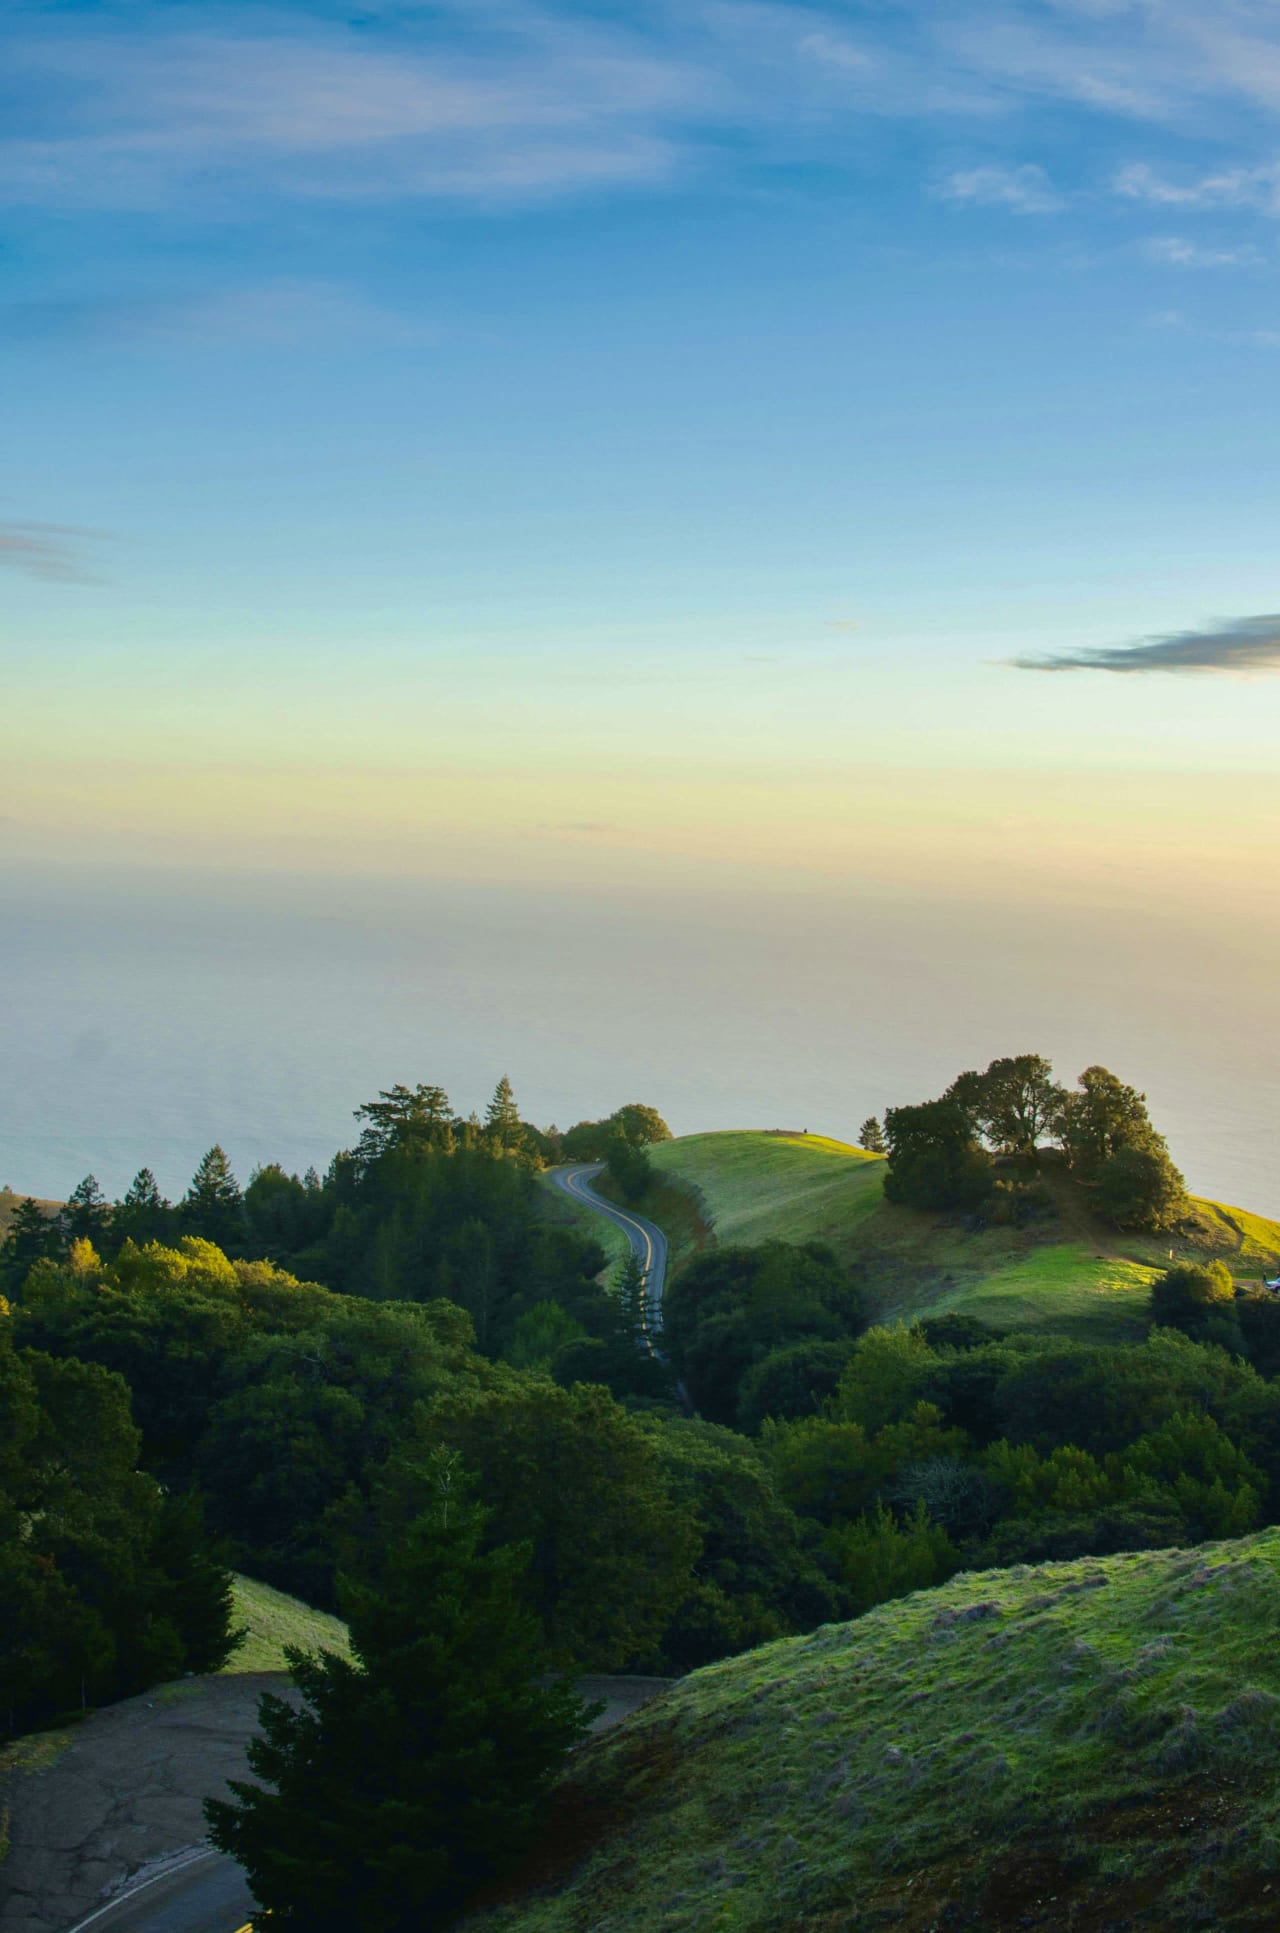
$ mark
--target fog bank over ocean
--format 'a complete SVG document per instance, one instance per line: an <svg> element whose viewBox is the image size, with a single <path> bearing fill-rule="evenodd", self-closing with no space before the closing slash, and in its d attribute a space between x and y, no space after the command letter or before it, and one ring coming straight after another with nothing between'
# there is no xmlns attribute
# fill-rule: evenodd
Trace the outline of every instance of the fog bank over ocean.
<svg viewBox="0 0 1280 1933"><path fill-rule="evenodd" d="M6 968L0 1023L0 1186L61 1197L89 1170L115 1196L145 1162L176 1196L211 1142L222 1141L242 1182L259 1161L321 1167L355 1136L352 1109L392 1082L438 1081L461 1111L482 1109L500 1075L509 1073L526 1118L562 1126L637 1098L659 1106L677 1133L736 1126L803 1127L852 1139L866 1113L935 1095L955 1073L1005 1052L1045 1051L1064 1080L1098 1060L1141 1088L1194 1192L1280 1214L1279 1054L1271 951L1188 912L931 895L825 880L719 892L653 884L618 892L220 873L193 874L17 869L4 878L0 936Z"/></svg>

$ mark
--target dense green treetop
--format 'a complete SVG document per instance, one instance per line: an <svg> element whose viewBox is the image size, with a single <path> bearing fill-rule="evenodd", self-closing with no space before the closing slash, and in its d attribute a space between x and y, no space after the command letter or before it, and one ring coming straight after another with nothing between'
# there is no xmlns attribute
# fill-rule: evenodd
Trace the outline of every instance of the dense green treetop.
<svg viewBox="0 0 1280 1933"><path fill-rule="evenodd" d="M273 1926L331 1933L412 1933L449 1923L475 1888L509 1869L534 1843L553 1778L571 1746L584 1736L588 1714L570 1684L543 1681L548 1658L523 1585L526 1549L489 1543L485 1514L464 1492L460 1473L437 1458L428 1473L424 1510L382 1549L369 1580L345 1579L341 1596L354 1656L288 1654L301 1709L270 1696L261 1702L262 1737L249 1746L249 1763L259 1783L232 1782L232 1800L207 1803L212 1842L239 1860Z"/></svg>

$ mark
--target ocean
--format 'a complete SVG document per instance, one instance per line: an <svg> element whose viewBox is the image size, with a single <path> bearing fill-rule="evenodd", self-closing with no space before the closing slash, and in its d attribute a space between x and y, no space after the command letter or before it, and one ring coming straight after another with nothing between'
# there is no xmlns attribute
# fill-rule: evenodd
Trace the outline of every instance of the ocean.
<svg viewBox="0 0 1280 1933"><path fill-rule="evenodd" d="M509 1074L526 1119L563 1126L636 1099L657 1105L676 1133L742 1126L804 1128L852 1139L866 1114L936 1095L957 1072L1003 1053L1046 1052L1063 1080L1100 1061L1147 1093L1152 1115L1194 1191L1280 1216L1274 969L1266 948L1190 915L1057 900L983 902L826 880L763 887L587 889L237 874L13 869L3 880L0 1127L0 1186L60 1198L89 1171L115 1196L145 1163L172 1197L181 1193L204 1150L221 1141L243 1182L259 1162L322 1169L355 1135L354 1108L394 1082L439 1082L462 1113L483 1108L501 1074Z"/></svg>

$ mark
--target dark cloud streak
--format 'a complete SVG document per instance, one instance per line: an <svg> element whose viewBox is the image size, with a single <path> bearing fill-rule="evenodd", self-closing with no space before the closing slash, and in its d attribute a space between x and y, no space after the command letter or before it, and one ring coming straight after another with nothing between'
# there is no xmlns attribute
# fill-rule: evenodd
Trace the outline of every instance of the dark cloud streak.
<svg viewBox="0 0 1280 1933"><path fill-rule="evenodd" d="M1280 669L1280 613L1258 615L1228 621L1216 628L1167 634L1128 644L1069 653L1020 656L1009 661L1017 669L1044 672L1088 670L1118 673L1255 672Z"/></svg>
<svg viewBox="0 0 1280 1933"><path fill-rule="evenodd" d="M0 568L12 568L46 581L73 583L95 582L93 574L85 565L79 551L80 540L96 537L99 533L77 528L37 522L0 523Z"/></svg>

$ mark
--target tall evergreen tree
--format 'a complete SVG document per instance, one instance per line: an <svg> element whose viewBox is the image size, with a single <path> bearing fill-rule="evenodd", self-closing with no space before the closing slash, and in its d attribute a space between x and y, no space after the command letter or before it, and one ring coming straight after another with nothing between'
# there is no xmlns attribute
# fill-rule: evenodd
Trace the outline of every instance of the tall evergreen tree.
<svg viewBox="0 0 1280 1933"><path fill-rule="evenodd" d="M233 1802L206 1802L212 1842L239 1860L272 1927L322 1933L408 1933L449 1924L475 1890L514 1865L533 1843L552 1778L589 1718L571 1684L540 1682L546 1662L536 1621L522 1606L525 1548L481 1549L485 1513L457 1492L456 1465L443 1457L436 1465L438 1493L431 1507L388 1552L380 1586L342 1586L355 1660L288 1650L290 1672L305 1701L299 1710L270 1695L260 1702L262 1737L249 1745L249 1763L262 1785L232 1782Z"/></svg>
<svg viewBox="0 0 1280 1933"><path fill-rule="evenodd" d="M119 1243L130 1239L140 1248L150 1242L163 1241L171 1232L174 1213L169 1203L161 1194L155 1176L148 1166L139 1170L124 1197L114 1205L111 1220L112 1236Z"/></svg>
<svg viewBox="0 0 1280 1933"><path fill-rule="evenodd" d="M110 1216L109 1204L95 1176L91 1172L73 1189L67 1200L63 1213L64 1228L70 1240L85 1239L98 1246L106 1229Z"/></svg>
<svg viewBox="0 0 1280 1933"><path fill-rule="evenodd" d="M518 1109L509 1078L504 1074L499 1081L485 1113L485 1128L490 1140L505 1151L511 1151L519 1146L524 1137Z"/></svg>
<svg viewBox="0 0 1280 1933"><path fill-rule="evenodd" d="M214 1243L228 1253L234 1253L241 1247L246 1230L246 1217L243 1197L224 1150L216 1143L200 1161L182 1204L182 1220L190 1232Z"/></svg>
<svg viewBox="0 0 1280 1933"><path fill-rule="evenodd" d="M858 1138L858 1145L868 1152L879 1154L886 1154L887 1146L883 1130L877 1117L873 1115L865 1119L860 1128Z"/></svg>
<svg viewBox="0 0 1280 1933"><path fill-rule="evenodd" d="M414 1153L430 1150L449 1151L456 1137L448 1095L441 1087L419 1082L412 1090L401 1084L379 1092L379 1098L354 1110L356 1119L365 1122L356 1154L359 1166L366 1171L382 1157L394 1151Z"/></svg>
<svg viewBox="0 0 1280 1933"><path fill-rule="evenodd" d="M55 1255L60 1247L60 1231L56 1220L44 1214L32 1198L24 1198L19 1203L10 1222L8 1232L0 1249L0 1291L16 1295L31 1268L42 1258Z"/></svg>
<svg viewBox="0 0 1280 1933"><path fill-rule="evenodd" d="M617 1294L622 1323L628 1338L637 1350L647 1351L651 1346L649 1335L646 1296L646 1273L638 1256L633 1249L629 1253L620 1275Z"/></svg>

